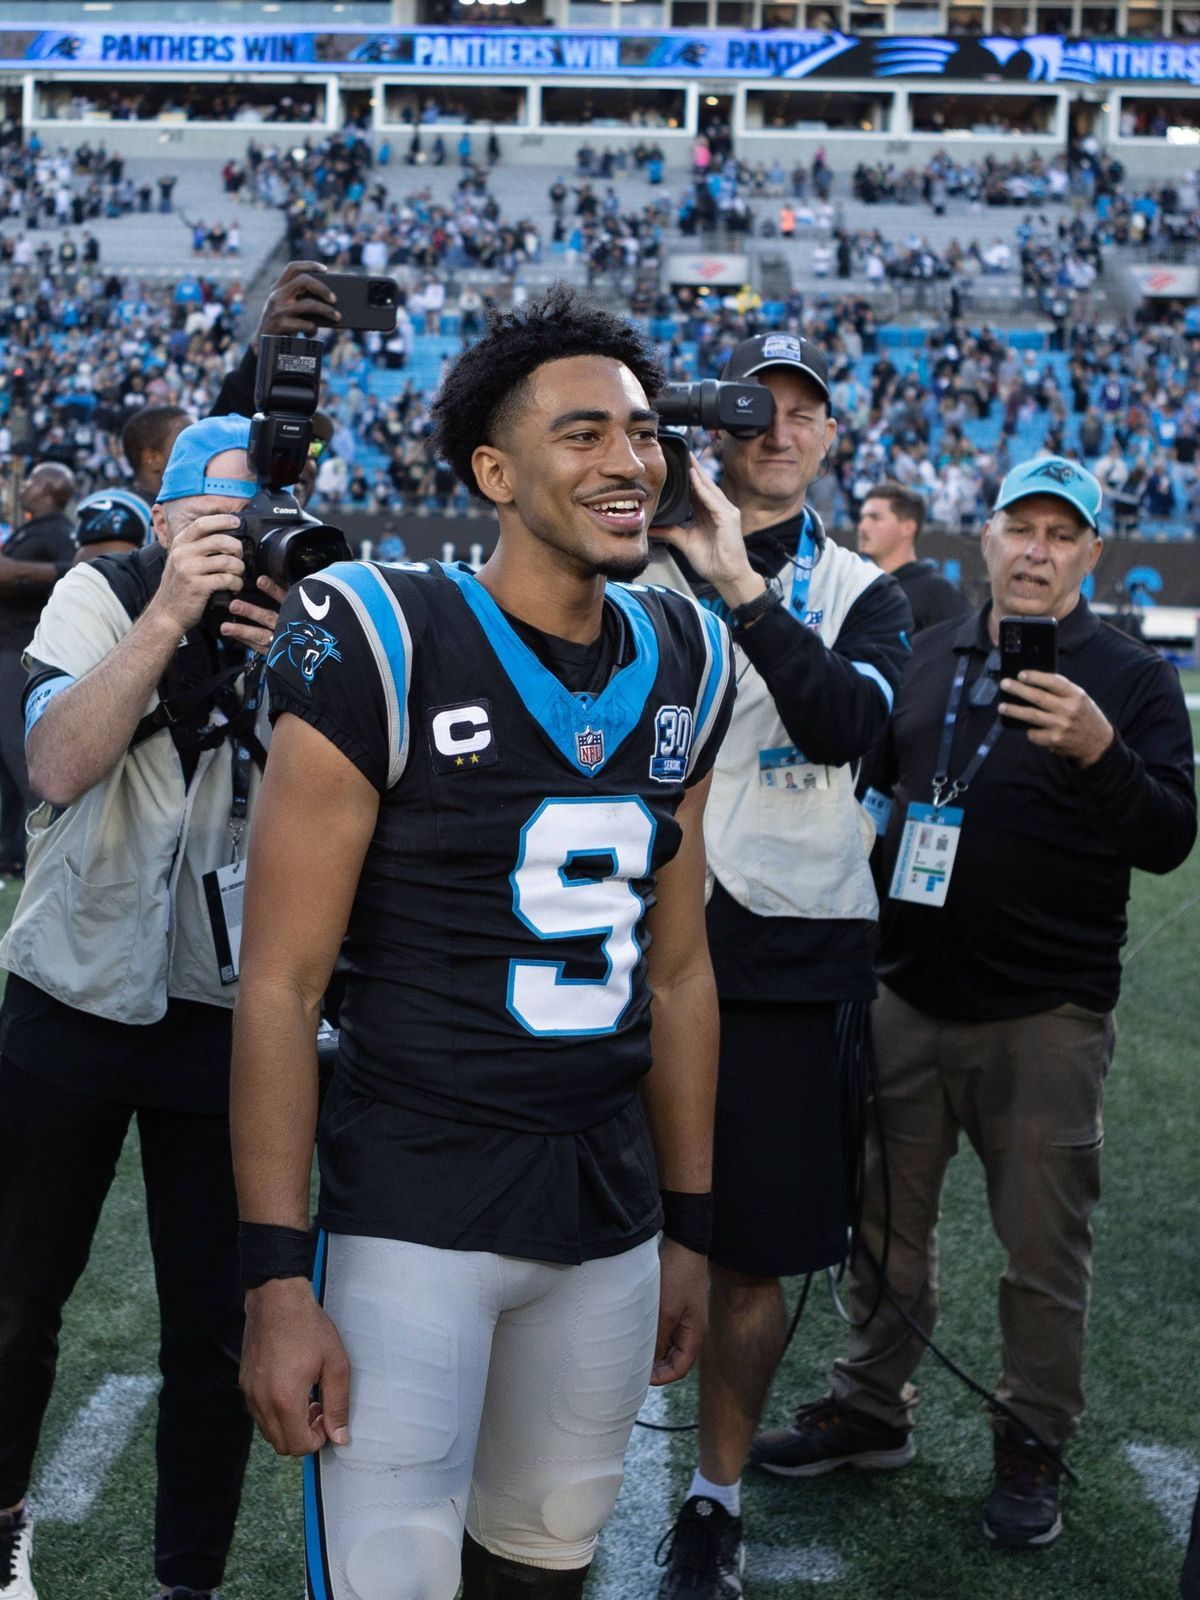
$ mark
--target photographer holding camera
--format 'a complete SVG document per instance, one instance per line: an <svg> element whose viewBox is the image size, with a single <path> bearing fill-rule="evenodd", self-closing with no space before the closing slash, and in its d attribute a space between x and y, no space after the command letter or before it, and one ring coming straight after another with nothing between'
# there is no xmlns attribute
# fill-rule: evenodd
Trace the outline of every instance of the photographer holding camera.
<svg viewBox="0 0 1200 1600"><path fill-rule="evenodd" d="M645 579L693 594L732 624L738 691L730 733L717 759L705 833L713 886L707 921L720 1005L721 1035L714 1159L714 1224L710 1263L710 1322L700 1358L700 1465L675 1526L662 1599L715 1600L741 1592L740 1472L786 1339L781 1276L807 1273L841 1261L846 1249L847 1209L836 1029L839 1004L872 997L869 934L879 908L867 862L875 829L854 798L854 766L884 731L907 656L912 614L895 580L830 541L804 497L826 463L836 435L824 356L809 341L786 333L744 339L731 354L721 378L770 391L774 417L750 438L721 432L722 488L691 463L692 522L659 530L664 542ZM753 395L730 393L714 412L722 418L753 409Z"/></svg>
<svg viewBox="0 0 1200 1600"><path fill-rule="evenodd" d="M62 1311L81 1273L132 1115L136 1113L162 1325L157 1443L156 1572L165 1595L208 1595L222 1579L252 1430L237 1387L242 1314L228 1122L231 1010L235 994L237 925L215 909L238 883L242 835L252 815L268 731L258 656L267 655L283 586L258 575L263 605L247 597L240 513L259 487L247 454L252 424L234 415L196 422L176 438L152 514L157 543L73 568L56 587L26 653L26 743L32 787L45 801L32 816L25 888L0 954L9 975L0 1021L0 1597L36 1600L30 1569L31 1519L24 1503L41 1424L53 1384Z"/></svg>

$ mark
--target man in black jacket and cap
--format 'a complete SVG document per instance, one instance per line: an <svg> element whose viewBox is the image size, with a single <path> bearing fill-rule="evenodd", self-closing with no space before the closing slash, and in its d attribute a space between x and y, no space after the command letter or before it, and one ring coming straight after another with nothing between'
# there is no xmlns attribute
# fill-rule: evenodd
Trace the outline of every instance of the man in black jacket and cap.
<svg viewBox="0 0 1200 1600"><path fill-rule="evenodd" d="M75 479L68 467L46 461L34 467L20 492L20 507L24 519L14 530L0 554L0 873L21 873L25 858L24 820L34 803L26 768L21 700L27 678L20 659L34 632L43 607L59 577L71 566L75 551L73 522L66 509L75 495Z"/></svg>

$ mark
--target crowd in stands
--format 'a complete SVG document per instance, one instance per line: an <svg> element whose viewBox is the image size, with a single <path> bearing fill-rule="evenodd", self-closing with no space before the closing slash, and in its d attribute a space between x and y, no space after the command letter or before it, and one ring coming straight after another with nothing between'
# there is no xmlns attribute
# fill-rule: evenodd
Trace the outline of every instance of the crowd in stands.
<svg viewBox="0 0 1200 1600"><path fill-rule="evenodd" d="M1178 319L1150 330L1073 322L1062 351L1015 347L1012 335L946 321L916 347L895 348L892 330L878 328L868 303L848 298L792 298L775 309L747 290L725 302L700 299L682 316L664 301L650 308L647 322L676 381L718 374L728 351L745 332L780 324L805 331L828 352L839 431L827 476L814 488L814 501L837 525L853 517L866 488L886 475L926 495L932 522L969 531L976 526L1008 466L1041 452L1086 460L1105 485L1115 531L1194 528L1200 520L1200 321ZM0 315L7 371L0 397L0 459L26 455L70 465L85 488L120 481L115 436L132 411L147 403L174 402L202 414L241 350L241 290L190 279L171 291L146 292L118 275L50 273L15 278ZM481 330L490 295L469 284L447 294L442 278L428 275L408 292L395 336L365 335L336 339L326 366L334 437L320 467L316 491L329 508L468 509L448 470L428 454L430 390L435 382L380 385L375 374L404 368L419 341L436 338L442 356Z"/></svg>
<svg viewBox="0 0 1200 1600"><path fill-rule="evenodd" d="M321 464L318 492L332 508L466 509L447 469L428 455L428 404L447 353L481 333L490 299L524 296L523 269L571 251L594 282L616 291L651 330L673 379L716 376L731 345L748 333L783 326L811 333L829 353L840 435L815 500L837 522L853 516L865 486L887 474L925 494L933 522L972 529L1005 467L1040 450L1079 456L1101 474L1118 527L1193 531L1199 522L1200 322L1193 313L1153 329L1098 327L1088 308L1107 220L1097 212L1029 210L1009 243L962 238L935 250L917 229L905 238L839 227L823 154L785 181L827 209L829 277L900 283L949 277L954 287L941 325L913 346L906 331L878 327L879 310L835 287L768 305L749 284L728 297L658 290L658 262L674 221L742 205L784 176L777 168L747 169L712 139L707 171L693 176L674 220L670 201L620 184L621 164L585 149L576 182L558 176L548 188L550 222L503 218L483 165L467 162L450 197L436 201L427 185L399 195L384 182L368 139L352 129L298 148L250 146L221 173L227 195L260 200L285 212L289 254L340 269L397 274L405 284L395 333L336 338L326 363L334 443ZM67 189L69 224L75 195L128 183L120 159L84 143L73 155L10 142L0 146L6 214L24 226L0 231L0 328L5 374L0 396L0 458L32 454L73 467L85 487L117 481L122 469L112 441L133 409L166 400L203 414L242 348L242 287L205 282L203 261L172 290L152 289L101 265L95 237L27 219ZM1048 339L1001 334L971 313L969 286L996 273L1016 278L1054 325ZM198 258L237 250L237 225L191 223ZM174 179L165 173L147 199L135 185L134 209L171 210ZM957 193L965 179L962 165L938 174ZM1195 199L1190 179L1172 190L1177 207ZM634 162L646 169L656 150L647 144Z"/></svg>
<svg viewBox="0 0 1200 1600"><path fill-rule="evenodd" d="M1033 347L1041 340L948 321L929 332L919 349L895 348L867 303L847 298L807 306L799 295L782 307L782 320L815 338L828 353L839 434L826 478L814 488L814 502L837 524L851 520L871 484L888 475L927 497L932 522L969 531L978 526L1007 468L1040 453L1082 459L1099 474L1109 495L1110 528L1119 533L1168 527L1193 531L1200 520L1200 319L1179 317L1151 329L1073 321L1060 352ZM714 376L746 326L761 331L771 323L762 310L739 310L736 298L722 306L697 305L668 346L674 375Z"/></svg>
<svg viewBox="0 0 1200 1600"><path fill-rule="evenodd" d="M49 150L35 134L27 141L0 141L0 223L19 223L27 229L80 226L88 222L156 211L171 212L175 175L163 172L154 180L144 177L136 182L126 174L124 157L83 141L72 153L62 146Z"/></svg>

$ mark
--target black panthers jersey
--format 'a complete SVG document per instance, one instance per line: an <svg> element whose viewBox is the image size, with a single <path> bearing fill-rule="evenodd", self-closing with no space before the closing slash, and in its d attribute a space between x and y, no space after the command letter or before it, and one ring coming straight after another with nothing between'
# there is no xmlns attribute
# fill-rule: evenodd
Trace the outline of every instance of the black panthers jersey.
<svg viewBox="0 0 1200 1600"><path fill-rule="evenodd" d="M342 1043L332 1098L322 1117L323 1220L328 1224L485 1249L479 1209L448 1239L398 1217L364 1216L343 1135L369 1105L404 1113L372 1119L389 1136L355 1148L355 1163L377 1164L419 1125L441 1149L430 1170L461 1144L463 1168L490 1151L583 1136L606 1126L627 1147L638 1079L649 1067L650 1002L644 921L658 870L676 854L681 834L674 815L686 789L711 769L732 705L731 650L725 626L686 597L656 589L609 585L605 604L619 610L628 657L597 694L573 694L541 661L466 567L348 563L306 579L285 601L269 662L273 714L292 711L328 737L379 788L381 803L343 946ZM608 1180L594 1149L583 1162L593 1187ZM441 1195L469 1180L455 1170L434 1183Z"/></svg>

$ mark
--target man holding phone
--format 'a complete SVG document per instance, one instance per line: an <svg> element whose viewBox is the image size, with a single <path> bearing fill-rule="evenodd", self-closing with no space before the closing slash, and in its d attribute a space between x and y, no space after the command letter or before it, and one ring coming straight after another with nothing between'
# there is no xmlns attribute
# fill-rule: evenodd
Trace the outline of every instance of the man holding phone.
<svg viewBox="0 0 1200 1600"><path fill-rule="evenodd" d="M900 1468L913 1458L914 1373L925 1349L900 1312L931 1334L937 1313L937 1219L945 1170L963 1131L985 1167L992 1222L1008 1256L998 1295L1003 1353L994 1424L995 1483L984 1508L984 1534L999 1547L1037 1549L1058 1537L1061 1458L1083 1411L1082 1358L1091 1280L1091 1214L1098 1198L1104 1078L1111 1060L1131 867L1162 874L1182 864L1195 840L1196 806L1190 725L1176 673L1162 658L1099 621L1081 594L1099 556L1100 484L1080 465L1053 456L1022 464L1005 477L982 538L991 596L978 613L930 628L917 639L887 739L882 782L894 796L884 852L890 894L882 918L873 1024L888 1180L876 1138L869 1149L861 1251L852 1274L850 1310L861 1324L873 1308L886 1231L888 1295L851 1335L848 1356L833 1366L830 1396L800 1409L792 1426L756 1439L750 1459L783 1476L813 1477L842 1466ZM1058 670L1001 675L999 643L1022 647L1053 629Z"/></svg>

